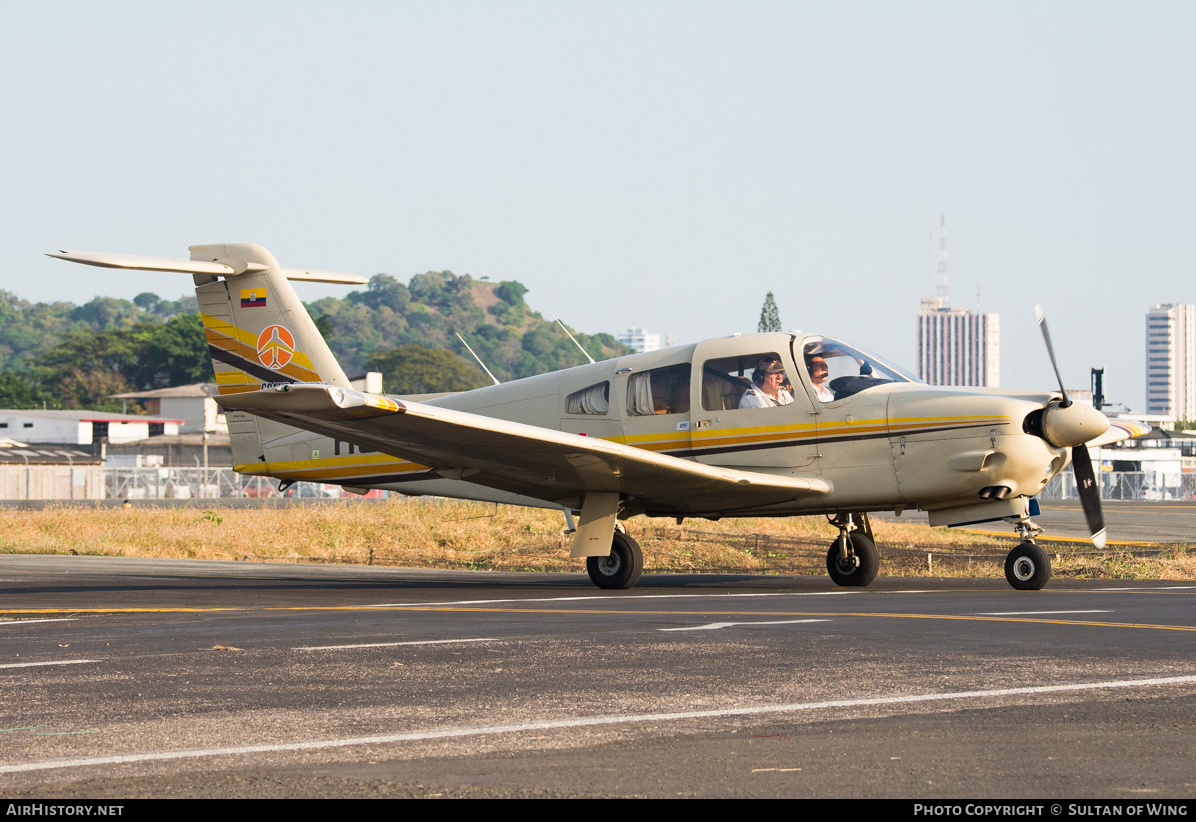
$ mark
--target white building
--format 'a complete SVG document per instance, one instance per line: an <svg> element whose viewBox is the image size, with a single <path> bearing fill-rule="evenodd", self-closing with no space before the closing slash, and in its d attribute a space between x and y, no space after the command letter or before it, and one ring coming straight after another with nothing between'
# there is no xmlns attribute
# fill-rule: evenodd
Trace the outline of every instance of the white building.
<svg viewBox="0 0 1196 822"><path fill-rule="evenodd" d="M181 433L228 433L224 414L220 413L217 403L218 389L216 383L199 383L188 385L112 395L112 399L135 400L143 402L149 415L182 419Z"/></svg>
<svg viewBox="0 0 1196 822"><path fill-rule="evenodd" d="M1146 318L1146 392L1147 414L1167 415L1181 420L1196 420L1196 306L1165 304L1151 307Z"/></svg>
<svg viewBox="0 0 1196 822"><path fill-rule="evenodd" d="M1000 375L999 336L999 316L995 314L975 314L966 309L951 309L944 296L922 298L918 319L917 367L919 377L931 385L943 385L999 387Z"/></svg>
<svg viewBox="0 0 1196 822"><path fill-rule="evenodd" d="M662 349L662 335L649 333L642 327L633 327L617 338L619 342L632 348L638 353L643 353Z"/></svg>
<svg viewBox="0 0 1196 822"><path fill-rule="evenodd" d="M116 414L83 410L16 410L0 409L0 437L10 437L26 443L89 444L105 440L110 443L130 442L162 434L177 435L184 420L159 417Z"/></svg>

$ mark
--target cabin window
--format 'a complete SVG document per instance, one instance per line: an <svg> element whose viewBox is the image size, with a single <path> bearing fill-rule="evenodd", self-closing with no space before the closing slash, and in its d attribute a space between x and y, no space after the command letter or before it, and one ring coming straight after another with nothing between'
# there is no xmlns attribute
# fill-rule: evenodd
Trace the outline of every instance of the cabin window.
<svg viewBox="0 0 1196 822"><path fill-rule="evenodd" d="M566 413L581 415L605 415L609 413L609 406L610 384L608 380L569 394L566 400Z"/></svg>
<svg viewBox="0 0 1196 822"><path fill-rule="evenodd" d="M774 352L762 352L707 361L703 366L702 377L703 381L701 402L704 410L715 411L739 409L743 396L751 389L756 368L763 361L784 361ZM781 386L791 398L793 390L787 374Z"/></svg>
<svg viewBox="0 0 1196 822"><path fill-rule="evenodd" d="M628 382L628 392L627 413L631 416L639 416L681 413L688 413L690 409L690 381L691 367L689 363L667 367L630 375Z"/></svg>

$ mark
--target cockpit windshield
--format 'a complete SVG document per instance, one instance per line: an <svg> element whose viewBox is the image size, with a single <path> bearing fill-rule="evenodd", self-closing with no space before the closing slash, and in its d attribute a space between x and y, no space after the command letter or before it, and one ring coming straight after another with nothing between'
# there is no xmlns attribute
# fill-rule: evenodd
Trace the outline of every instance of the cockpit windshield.
<svg viewBox="0 0 1196 822"><path fill-rule="evenodd" d="M899 368L869 353L828 337L808 337L802 340L800 361L804 361L817 397L824 402L840 400L882 384L897 382L910 383L920 383L919 379Z"/></svg>

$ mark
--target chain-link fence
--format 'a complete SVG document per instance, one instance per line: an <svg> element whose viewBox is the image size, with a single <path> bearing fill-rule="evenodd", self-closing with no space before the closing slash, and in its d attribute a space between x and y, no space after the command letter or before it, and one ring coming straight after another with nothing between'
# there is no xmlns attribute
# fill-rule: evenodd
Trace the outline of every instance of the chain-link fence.
<svg viewBox="0 0 1196 822"><path fill-rule="evenodd" d="M287 488L285 492L279 490L279 480L261 476L249 477L236 473L232 468L104 468L105 498L118 500L247 498L270 499L279 497L321 499L339 498L343 492L339 486L305 482L295 483Z"/></svg>
<svg viewBox="0 0 1196 822"><path fill-rule="evenodd" d="M171 467L132 467L2 466L0 470L0 500L92 499L143 500L246 498L272 499L279 498L335 499L342 497L342 489L336 485L303 482L290 485L285 492L280 492L278 480L266 477L251 477L238 474L231 468ZM1142 472L1100 472L1096 474L1103 500L1196 500L1196 473ZM1068 469L1054 478L1038 496L1042 500L1062 500L1079 499L1074 474ZM372 491L368 496L386 496L384 491Z"/></svg>
<svg viewBox="0 0 1196 822"><path fill-rule="evenodd" d="M339 498L343 492L339 486L305 482L292 484L284 493L278 490L278 480L265 477L249 477L237 474L230 468L179 468L103 468L105 497L111 499L159 499L272 498L281 497L322 499ZM1196 473L1136 472L1099 472L1096 476L1104 500L1191 500L1196 498ZM1038 496L1042 500L1060 500L1079 499L1074 474L1069 469L1055 477Z"/></svg>
<svg viewBox="0 0 1196 822"><path fill-rule="evenodd" d="M1196 473L1149 472L1097 472L1096 478L1101 490L1102 500L1191 500L1196 498ZM1054 477L1037 497L1041 500L1060 500L1079 499L1074 473L1069 469Z"/></svg>

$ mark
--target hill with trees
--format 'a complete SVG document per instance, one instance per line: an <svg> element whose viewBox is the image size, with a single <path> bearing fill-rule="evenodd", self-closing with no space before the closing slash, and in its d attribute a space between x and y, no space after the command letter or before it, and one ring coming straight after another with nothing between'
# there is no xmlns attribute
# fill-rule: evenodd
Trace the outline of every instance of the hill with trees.
<svg viewBox="0 0 1196 822"><path fill-rule="evenodd" d="M385 273L371 278L367 288L339 298L325 298L306 305L346 372L382 371L387 394L464 390L490 383L455 335L460 332L499 380L505 381L579 364L585 360L561 329L532 310L523 299L528 289L516 281L494 283L446 271L417 274L405 285ZM122 403L108 399L112 394L214 380L207 347L193 295L171 302L147 291L131 301L100 296L79 307L68 302L32 303L0 290L0 408L84 408L119 411ZM630 352L609 334L573 334L597 361Z"/></svg>

